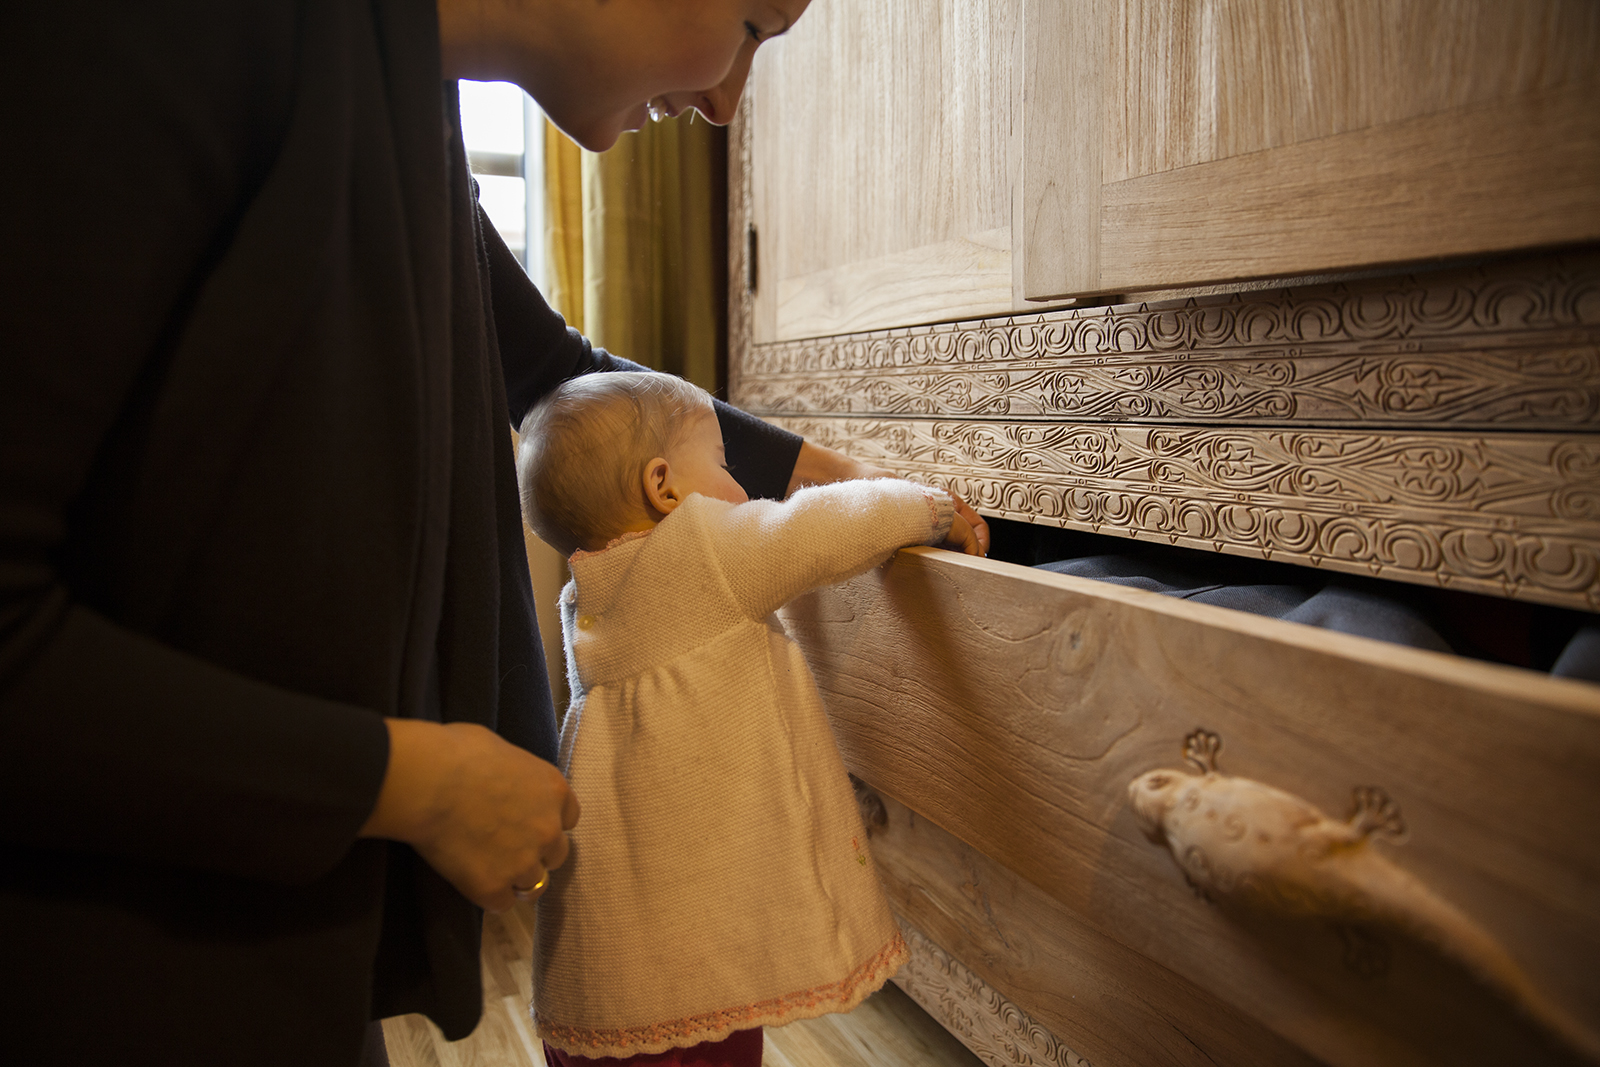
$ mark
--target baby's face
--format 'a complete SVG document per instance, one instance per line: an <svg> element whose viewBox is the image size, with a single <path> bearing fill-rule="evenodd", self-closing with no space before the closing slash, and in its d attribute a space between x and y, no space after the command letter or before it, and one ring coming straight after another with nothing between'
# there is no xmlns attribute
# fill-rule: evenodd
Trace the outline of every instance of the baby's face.
<svg viewBox="0 0 1600 1067"><path fill-rule="evenodd" d="M691 493L698 493L709 498L735 503L745 503L748 495L727 470L724 446L718 420L713 412L708 410L697 418L692 426L679 438L665 458L670 466L670 481L682 498Z"/></svg>

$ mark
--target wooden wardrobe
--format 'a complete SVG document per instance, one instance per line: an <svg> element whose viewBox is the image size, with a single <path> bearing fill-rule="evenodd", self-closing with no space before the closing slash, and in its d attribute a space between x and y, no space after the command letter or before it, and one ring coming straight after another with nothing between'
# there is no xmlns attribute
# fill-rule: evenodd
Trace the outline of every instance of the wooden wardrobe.
<svg viewBox="0 0 1600 1067"><path fill-rule="evenodd" d="M950 487L991 516L1447 590L1596 613L1600 598L1600 3L1565 0L817 0L788 36L762 48L731 142L731 400L749 410L894 471ZM906 550L883 569L794 603L785 622L807 650L863 801L874 858L916 953L900 984L989 1064L1079 1065L1583 1063L1600 1057L1600 686L935 550ZM1160 784L1189 797L1152 830L1131 798Z"/></svg>

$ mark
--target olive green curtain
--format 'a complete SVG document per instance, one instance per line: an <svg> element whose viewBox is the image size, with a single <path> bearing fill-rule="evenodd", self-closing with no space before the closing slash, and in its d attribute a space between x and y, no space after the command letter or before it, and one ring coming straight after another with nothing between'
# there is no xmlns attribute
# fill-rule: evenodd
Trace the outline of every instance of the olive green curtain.
<svg viewBox="0 0 1600 1067"><path fill-rule="evenodd" d="M545 119L544 126L545 203L546 299L567 321L569 325L581 332L585 330L583 268L582 150Z"/></svg>
<svg viewBox="0 0 1600 1067"><path fill-rule="evenodd" d="M718 386L718 351L723 342L724 177L725 143L723 131L690 114L624 134L606 154L585 153L547 123L545 161L548 275L548 297L555 308L597 344L625 358L682 376L714 392Z"/></svg>

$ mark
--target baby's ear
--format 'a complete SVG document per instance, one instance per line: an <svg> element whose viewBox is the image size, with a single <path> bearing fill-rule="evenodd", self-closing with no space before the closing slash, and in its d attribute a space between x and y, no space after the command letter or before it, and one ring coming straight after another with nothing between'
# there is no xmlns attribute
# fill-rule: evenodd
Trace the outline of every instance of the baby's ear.
<svg viewBox="0 0 1600 1067"><path fill-rule="evenodd" d="M672 483L672 474L669 462L664 457L655 457L648 461L643 470L642 478L645 497L649 506L662 515L670 514L682 501Z"/></svg>

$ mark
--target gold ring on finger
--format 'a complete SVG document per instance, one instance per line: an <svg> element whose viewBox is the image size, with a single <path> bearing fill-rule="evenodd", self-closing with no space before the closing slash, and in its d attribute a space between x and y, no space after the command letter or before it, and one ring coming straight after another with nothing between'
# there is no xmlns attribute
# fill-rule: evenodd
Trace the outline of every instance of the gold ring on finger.
<svg viewBox="0 0 1600 1067"><path fill-rule="evenodd" d="M548 878L548 873L542 875L532 886L524 887L513 884L512 889L517 899L527 901L545 888Z"/></svg>

